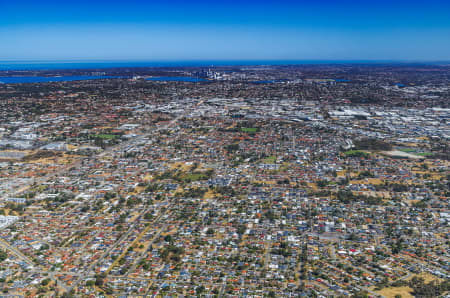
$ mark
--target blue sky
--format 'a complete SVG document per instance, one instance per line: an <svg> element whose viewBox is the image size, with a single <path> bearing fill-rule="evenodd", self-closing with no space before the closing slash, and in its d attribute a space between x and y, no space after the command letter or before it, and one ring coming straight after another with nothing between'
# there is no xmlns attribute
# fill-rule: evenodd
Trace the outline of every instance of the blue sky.
<svg viewBox="0 0 450 298"><path fill-rule="evenodd" d="M418 1L388 0L292 1L144 1L132 0L114 1L78 0L42 1L0 0L0 60L137 60L160 61L189 60L407 60L450 60L450 1L438 0Z"/></svg>

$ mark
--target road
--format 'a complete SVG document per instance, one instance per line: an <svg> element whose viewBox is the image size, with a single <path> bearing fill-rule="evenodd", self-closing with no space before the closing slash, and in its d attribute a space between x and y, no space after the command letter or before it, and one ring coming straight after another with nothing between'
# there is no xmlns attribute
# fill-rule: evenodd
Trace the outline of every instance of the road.
<svg viewBox="0 0 450 298"><path fill-rule="evenodd" d="M37 178L33 178L30 182L23 185L22 186L22 187L17 190L5 195L5 197L15 197L21 194L25 191L29 189L32 185L36 184L37 185L47 182L53 178L56 177L61 176L61 174L68 171L73 167L78 168L81 164L82 159L78 158L72 162L62 167L58 170L54 172L48 174L42 177Z"/></svg>
<svg viewBox="0 0 450 298"><path fill-rule="evenodd" d="M138 259L134 262L133 266L129 269L125 275L126 279L132 271L133 273L134 271L141 261L146 256L149 251L151 251L153 243L155 242L161 234L161 233L167 229L168 225L169 224L166 224L158 231L150 243L146 251L142 253Z"/></svg>
<svg viewBox="0 0 450 298"><path fill-rule="evenodd" d="M224 294L226 283L228 277L227 274L224 278L224 280L221 286L220 292L219 293L219 297L224 297L223 292Z"/></svg>
<svg viewBox="0 0 450 298"><path fill-rule="evenodd" d="M127 238L132 231L134 230L139 218L147 211L145 210L141 212L141 213L134 221L126 233L125 233L120 237L118 241L117 241L104 252L99 259L90 265L87 270L84 271L80 276L72 285L70 288L70 290L74 289L79 283L87 278L92 270L114 249Z"/></svg>
<svg viewBox="0 0 450 298"><path fill-rule="evenodd" d="M146 211L143 211L134 221L125 234L102 254L100 258L91 264L85 272L78 274L79 278L69 287L55 277L58 272L50 272L41 268L40 272L48 273L51 279L58 283L65 290L69 292L75 288L90 275L92 270L115 248L126 239L135 228L137 222ZM147 137L151 136L156 132L169 128L179 120L189 113L188 112L204 103L203 99L190 108L186 108L185 112L179 115L165 125L156 128L147 133L141 135L136 138L121 143L115 146L110 147L93 157L99 159L114 153L115 152L122 152L125 148L133 145L139 142L144 141ZM83 158L77 158L72 162L63 166L59 169L42 177L32 179L29 183L24 184L20 188L5 195L5 197L14 197L20 195L34 185L38 185L43 183L48 182L56 177L63 175L63 173L67 172L72 168L81 166ZM17 256L31 266L35 267L37 265L17 249L13 247L4 241L0 239L0 245ZM154 241L167 226L164 226L164 229L161 229L153 240ZM136 265L132 267L135 269ZM37 271L38 268L34 269Z"/></svg>
<svg viewBox="0 0 450 298"><path fill-rule="evenodd" d="M375 292L374 292L368 288L363 286L358 286L361 288L371 294L375 296L375 297L379 297L384 298L384 296L379 294ZM331 264L329 264L327 265L337 271L340 271L340 269ZM363 268L358 268L360 269L364 269L362 270L368 273L373 274ZM356 276L352 274L346 273L352 276L354 278L356 278Z"/></svg>
<svg viewBox="0 0 450 298"><path fill-rule="evenodd" d="M155 133L155 132L169 128L171 126L186 115L189 111L203 104L205 100L201 100L195 105L190 109L186 109L185 113L178 116L165 125L158 127L150 132L139 136L136 138L121 143L115 146L109 147L97 155L97 158L101 158L115 151L120 151L124 147L132 145L138 141L141 141ZM61 174L68 171L74 167L76 168L80 166L82 162L82 158L77 158L72 162L64 166L56 171L39 178L34 178L30 182L25 184L20 188L5 195L5 197L14 197L19 195L28 189L34 184L38 185L47 182L51 179L55 177L61 176Z"/></svg>
<svg viewBox="0 0 450 298"><path fill-rule="evenodd" d="M65 290L68 291L69 287L63 282L57 279L54 275L58 273L48 271L40 266L35 264L35 263L16 248L12 246L8 243L2 239L0 239L0 246L4 248L6 250L10 252L11 252L30 266L33 267L32 271L35 272L42 274L45 273L56 283Z"/></svg>
<svg viewBox="0 0 450 298"><path fill-rule="evenodd" d="M11 252L21 259L29 265L33 267L35 267L35 263L26 256L21 253L18 249L12 246L8 243L2 239L0 239L0 246Z"/></svg>
<svg viewBox="0 0 450 298"><path fill-rule="evenodd" d="M264 269L267 269L268 263L269 263L270 253L271 246L272 242L272 238L270 238L267 243L267 247L265 256Z"/></svg>

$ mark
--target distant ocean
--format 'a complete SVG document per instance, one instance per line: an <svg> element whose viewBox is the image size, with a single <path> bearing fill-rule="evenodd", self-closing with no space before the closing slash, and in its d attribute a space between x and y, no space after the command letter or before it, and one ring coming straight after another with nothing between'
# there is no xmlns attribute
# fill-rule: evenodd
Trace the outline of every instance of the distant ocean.
<svg viewBox="0 0 450 298"><path fill-rule="evenodd" d="M300 65L305 64L309 65L320 64L404 64L437 64L445 62L430 62L386 61L362 60L237 60L233 61L219 60L203 61L161 61L157 62L145 61L0 61L0 71L17 70L47 70L70 69L100 69L113 68L136 67L200 67L223 66L255 66L266 65L270 66L277 65Z"/></svg>

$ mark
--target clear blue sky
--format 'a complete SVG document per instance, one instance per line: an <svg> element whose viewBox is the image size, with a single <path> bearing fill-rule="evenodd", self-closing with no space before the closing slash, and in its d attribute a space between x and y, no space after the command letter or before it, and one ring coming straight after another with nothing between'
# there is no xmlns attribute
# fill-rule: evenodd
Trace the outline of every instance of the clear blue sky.
<svg viewBox="0 0 450 298"><path fill-rule="evenodd" d="M153 61L186 60L362 60L450 60L450 0L405 1L369 0L253 1L222 1L218 0L202 1L148 1L129 0L115 1L77 0L40 1L0 0L0 60L142 60Z"/></svg>

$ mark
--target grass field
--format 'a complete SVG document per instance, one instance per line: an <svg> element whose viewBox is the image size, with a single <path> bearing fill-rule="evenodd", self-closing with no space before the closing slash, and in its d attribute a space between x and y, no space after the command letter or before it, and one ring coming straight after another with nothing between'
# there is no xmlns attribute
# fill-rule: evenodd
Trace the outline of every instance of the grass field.
<svg viewBox="0 0 450 298"><path fill-rule="evenodd" d="M277 158L276 156L270 156L262 160L262 162L268 164L272 164L276 162Z"/></svg>
<svg viewBox="0 0 450 298"><path fill-rule="evenodd" d="M397 295L401 295L403 297L401 298L411 297L415 297L411 294L413 290L411 287L407 286L404 286L400 287L388 287L376 292L388 298L394 298L396 294ZM421 277L424 278L424 283L428 283L434 280L438 282L441 282L442 280L430 274L426 273L421 273L414 275L410 276L407 280L411 280L413 276Z"/></svg>
<svg viewBox="0 0 450 298"><path fill-rule="evenodd" d="M404 149L399 149L399 151L407 153L410 153L419 156L428 157L426 156L431 156L434 154L431 152L417 152L417 150L412 148L402 148Z"/></svg>
<svg viewBox="0 0 450 298"><path fill-rule="evenodd" d="M428 156L432 156L434 154L430 152L421 152L419 153L414 153L419 156L424 156L424 157Z"/></svg>
<svg viewBox="0 0 450 298"><path fill-rule="evenodd" d="M369 154L363 151L359 150L349 150L343 153L348 157L367 157L371 154Z"/></svg>
<svg viewBox="0 0 450 298"><path fill-rule="evenodd" d="M250 133L256 133L258 130L258 128L253 128L241 127L241 131L243 132Z"/></svg>
<svg viewBox="0 0 450 298"><path fill-rule="evenodd" d="M119 138L121 137L119 135L111 134L96 134L94 135L90 135L90 138L98 138L108 140Z"/></svg>
<svg viewBox="0 0 450 298"><path fill-rule="evenodd" d="M387 298L393 298L397 295L401 295L402 298L406 298L413 297L412 293L411 295L412 290L410 287L407 286L403 287L391 287L385 288L380 291L377 292Z"/></svg>

